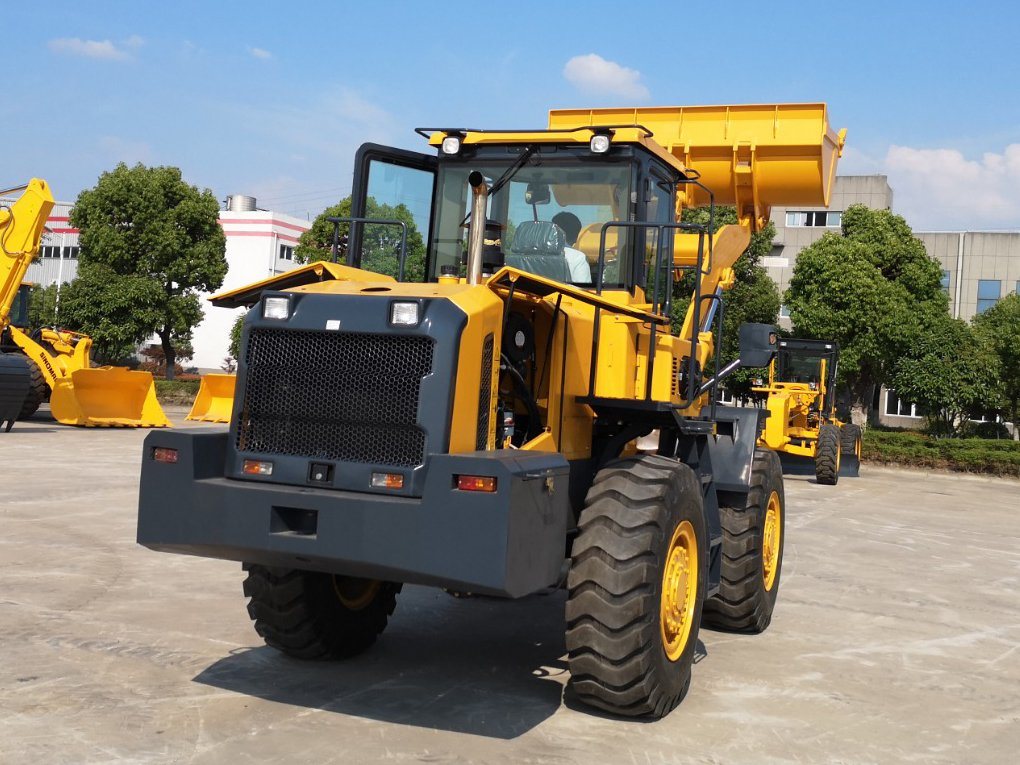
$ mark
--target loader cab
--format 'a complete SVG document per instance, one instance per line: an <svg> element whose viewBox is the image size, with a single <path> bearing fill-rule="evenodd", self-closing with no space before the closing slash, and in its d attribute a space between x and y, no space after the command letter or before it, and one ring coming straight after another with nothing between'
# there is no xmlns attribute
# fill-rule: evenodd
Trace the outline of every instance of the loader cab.
<svg viewBox="0 0 1020 765"><path fill-rule="evenodd" d="M481 173L492 192L488 197L483 273L491 274L505 265L585 289L594 289L601 276L603 290L626 290L641 301L650 284L660 234L656 228L603 227L614 221L674 222L676 187L684 179L678 170L640 145L613 142L607 151L595 153L587 141L556 141L537 130L532 140L461 142L466 131L445 130L441 134L458 141L443 140L435 156L366 143L357 154L351 217L372 217L373 210L412 218L424 252L417 254L408 249L408 262L417 257L423 261L417 272L422 281L437 281L464 276L472 194L468 178L473 171ZM348 264L370 268L367 259L376 243L370 231L374 224L352 224ZM669 279L660 278L660 291L666 291ZM600 251L606 251L600 268Z"/></svg>
<svg viewBox="0 0 1020 765"><path fill-rule="evenodd" d="M17 293L14 298L10 312L10 324L16 327L24 329L28 327L29 319L29 309L32 286L34 285L25 283L20 285Z"/></svg>

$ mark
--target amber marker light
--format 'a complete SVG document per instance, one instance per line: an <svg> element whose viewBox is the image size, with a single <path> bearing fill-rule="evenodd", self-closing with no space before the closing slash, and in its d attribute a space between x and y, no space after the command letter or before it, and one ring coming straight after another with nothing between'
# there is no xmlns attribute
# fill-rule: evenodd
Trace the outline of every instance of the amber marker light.
<svg viewBox="0 0 1020 765"><path fill-rule="evenodd" d="M375 488L402 489L404 485L404 477L402 474L382 473L372 473L371 480L371 486Z"/></svg>
<svg viewBox="0 0 1020 765"><path fill-rule="evenodd" d="M270 476L273 472L273 463L268 461L244 460L242 468L242 472L247 475L255 475Z"/></svg>
<svg viewBox="0 0 1020 765"><path fill-rule="evenodd" d="M492 493L496 491L497 482L495 477L487 476L459 475L455 477L457 490Z"/></svg>
<svg viewBox="0 0 1020 765"><path fill-rule="evenodd" d="M154 461L172 464L176 464L178 461L178 450L173 448L163 447L153 447L151 456Z"/></svg>

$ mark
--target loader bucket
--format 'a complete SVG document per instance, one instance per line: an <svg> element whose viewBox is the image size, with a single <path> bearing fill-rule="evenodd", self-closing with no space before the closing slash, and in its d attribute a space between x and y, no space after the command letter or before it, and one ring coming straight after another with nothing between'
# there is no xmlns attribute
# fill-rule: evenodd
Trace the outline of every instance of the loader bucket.
<svg viewBox="0 0 1020 765"><path fill-rule="evenodd" d="M186 418L187 420L220 423L226 423L230 421L235 391L236 375L224 374L209 374L202 377L200 387L192 408Z"/></svg>
<svg viewBox="0 0 1020 765"><path fill-rule="evenodd" d="M149 372L133 371L117 366L74 370L69 377L59 380L52 391L50 403L52 416L60 423L90 427L168 427L170 423L157 400L152 376Z"/></svg>

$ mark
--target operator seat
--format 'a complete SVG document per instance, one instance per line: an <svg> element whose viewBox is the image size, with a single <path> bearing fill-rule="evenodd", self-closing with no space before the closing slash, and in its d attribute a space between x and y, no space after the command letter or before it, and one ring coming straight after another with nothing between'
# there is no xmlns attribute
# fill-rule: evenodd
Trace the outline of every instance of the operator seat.
<svg viewBox="0 0 1020 765"><path fill-rule="evenodd" d="M518 225L512 240L510 253L506 255L506 265L537 275L567 283L571 281L569 268L565 255L566 238L562 229L556 224L546 221L525 221Z"/></svg>

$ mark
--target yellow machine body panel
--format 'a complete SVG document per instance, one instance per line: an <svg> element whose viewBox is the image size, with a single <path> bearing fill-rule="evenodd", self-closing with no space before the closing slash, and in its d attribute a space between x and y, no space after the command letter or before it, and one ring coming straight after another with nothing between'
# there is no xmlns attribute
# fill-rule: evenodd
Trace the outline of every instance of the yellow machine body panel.
<svg viewBox="0 0 1020 765"><path fill-rule="evenodd" d="M115 367L77 369L59 380L53 389L50 405L54 418L64 424L92 427L168 427L170 423L156 398L152 375L147 372L136 371Z"/></svg>
<svg viewBox="0 0 1020 765"><path fill-rule="evenodd" d="M208 374L202 376L198 393L185 420L221 423L226 423L230 421L234 399L236 383L236 374Z"/></svg>

